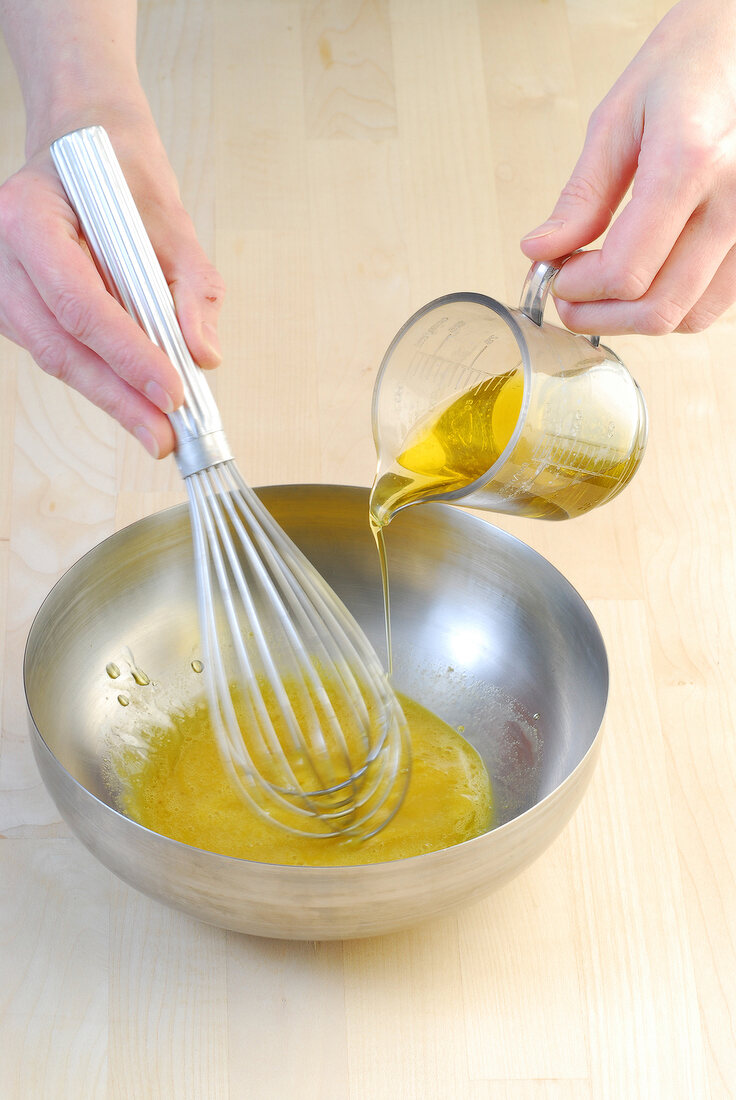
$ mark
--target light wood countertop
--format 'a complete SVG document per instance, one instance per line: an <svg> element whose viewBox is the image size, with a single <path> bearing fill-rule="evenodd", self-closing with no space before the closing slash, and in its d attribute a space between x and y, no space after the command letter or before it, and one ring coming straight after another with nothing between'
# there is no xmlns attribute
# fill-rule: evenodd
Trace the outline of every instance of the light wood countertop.
<svg viewBox="0 0 736 1100"><path fill-rule="evenodd" d="M588 601L605 636L613 674L600 767L577 815L541 859L502 891L453 916L396 936L346 943L287 943L254 939L201 925L138 894L110 875L70 834L39 781L27 737L20 665L33 614L54 582L84 551L128 521L183 498L173 461L156 464L104 416L36 368L23 353L4 341L0 369L0 613L2 716L0 775L0 1094L3 1100L117 1100L230 1098L234 1100L529 1100L728 1097L736 1094L736 372L736 312L700 336L609 339L644 389L652 421L648 453L634 482L615 503L570 524L500 521L557 565ZM517 239L547 215L579 152L589 114L669 4L646 0L142 0L140 34L142 74L190 211L229 288L221 328L225 361L214 382L238 465L252 484L313 481L369 485L374 467L369 401L378 364L395 330L423 302L452 290L479 290L515 305L527 268ZM3 179L22 162L23 118L14 77L4 54L0 68L0 168Z"/></svg>

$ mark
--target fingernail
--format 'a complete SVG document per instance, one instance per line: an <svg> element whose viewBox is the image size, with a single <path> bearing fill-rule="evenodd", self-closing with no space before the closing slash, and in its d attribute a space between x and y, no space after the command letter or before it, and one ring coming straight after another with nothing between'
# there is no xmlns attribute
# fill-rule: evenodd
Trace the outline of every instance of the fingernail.
<svg viewBox="0 0 736 1100"><path fill-rule="evenodd" d="M134 428L132 433L154 459L158 459L160 453L158 443L156 439L149 429L144 426L140 425Z"/></svg>
<svg viewBox="0 0 736 1100"><path fill-rule="evenodd" d="M210 358L219 363L222 359L218 337L216 331L213 326L206 322L202 323L201 333L203 342L207 347L210 353Z"/></svg>
<svg viewBox="0 0 736 1100"><path fill-rule="evenodd" d="M147 398L163 412L166 414L173 412L174 408L174 404L171 396L157 381L150 381L145 384L143 392Z"/></svg>
<svg viewBox="0 0 736 1100"><path fill-rule="evenodd" d="M521 240L527 241L547 236L557 231L565 225L565 222L561 220L548 220L524 236Z"/></svg>

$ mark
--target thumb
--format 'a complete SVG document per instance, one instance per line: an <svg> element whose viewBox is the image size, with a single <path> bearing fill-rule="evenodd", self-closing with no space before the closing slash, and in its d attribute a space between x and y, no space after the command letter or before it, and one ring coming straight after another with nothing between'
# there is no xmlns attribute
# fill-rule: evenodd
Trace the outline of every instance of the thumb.
<svg viewBox="0 0 736 1100"><path fill-rule="evenodd" d="M591 117L583 150L548 219L521 239L521 251L532 260L551 260L566 255L589 244L602 234L610 223L619 204L623 198L636 170L639 142L633 135L634 126L628 126L619 112L612 112L605 101ZM628 143L621 137L625 133L630 134Z"/></svg>
<svg viewBox="0 0 736 1100"><path fill-rule="evenodd" d="M169 210L150 234L174 301L178 321L192 357L199 366L209 368L217 366L221 358L217 334L217 322L225 291L224 280L208 259L198 240L193 224L183 208Z"/></svg>
<svg viewBox="0 0 736 1100"><path fill-rule="evenodd" d="M181 329L193 358L201 367L211 368L220 364L221 356L217 332L218 317L224 296L224 283L218 272L206 259L200 251L190 264L178 263L169 276L169 283Z"/></svg>

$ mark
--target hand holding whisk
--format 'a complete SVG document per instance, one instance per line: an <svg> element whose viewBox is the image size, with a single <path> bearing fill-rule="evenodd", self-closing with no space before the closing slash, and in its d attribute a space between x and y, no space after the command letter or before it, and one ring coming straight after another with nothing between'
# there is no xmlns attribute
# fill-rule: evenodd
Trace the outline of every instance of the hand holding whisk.
<svg viewBox="0 0 736 1100"><path fill-rule="evenodd" d="M365 635L333 591L278 526L243 479L231 455L211 391L189 353L176 318L172 297L105 131L94 126L61 137L52 146L52 155L90 250L109 290L178 368L185 386L185 404L169 416L177 439L176 461L188 491L207 693L213 728L223 757L241 793L263 815L290 831L321 837L343 834L362 838L375 834L398 812L411 770L409 740L404 715L378 658Z"/></svg>

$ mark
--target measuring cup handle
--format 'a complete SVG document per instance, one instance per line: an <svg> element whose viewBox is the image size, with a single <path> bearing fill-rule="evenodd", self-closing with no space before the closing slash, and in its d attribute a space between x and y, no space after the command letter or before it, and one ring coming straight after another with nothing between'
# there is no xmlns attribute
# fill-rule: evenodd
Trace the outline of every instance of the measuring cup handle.
<svg viewBox="0 0 736 1100"><path fill-rule="evenodd" d="M533 263L527 275L522 292L519 308L532 322L541 327L543 319L544 308L552 280L570 256L566 256L554 261L548 262L538 261ZM595 348L599 345L600 337L592 334L589 338Z"/></svg>

